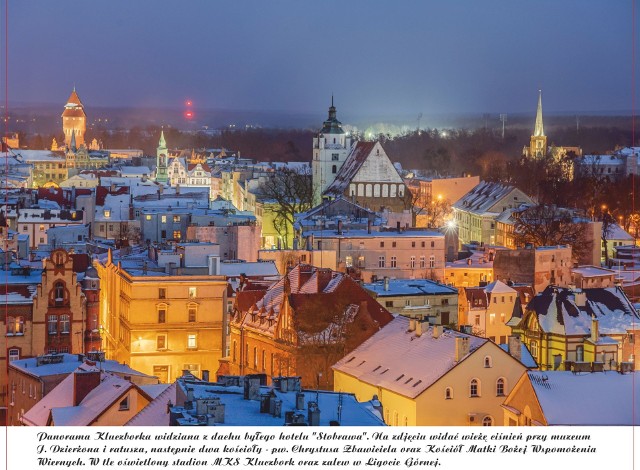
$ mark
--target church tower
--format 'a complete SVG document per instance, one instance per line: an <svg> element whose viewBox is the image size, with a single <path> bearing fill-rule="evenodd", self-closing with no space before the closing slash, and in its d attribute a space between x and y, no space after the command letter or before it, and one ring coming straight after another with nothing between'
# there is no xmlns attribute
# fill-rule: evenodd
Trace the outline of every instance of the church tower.
<svg viewBox="0 0 640 470"><path fill-rule="evenodd" d="M65 138L65 145L71 147L71 140L73 135L75 135L75 142L78 147L85 145L86 119L86 116L83 105L79 98L74 86L73 90L64 108L64 110L61 116L63 121L63 130Z"/></svg>
<svg viewBox="0 0 640 470"><path fill-rule="evenodd" d="M539 89L539 96L534 131L532 136L531 136L529 148L526 155L531 158L539 158L544 157L547 153L547 138L544 133L542 110L542 93Z"/></svg>
<svg viewBox="0 0 640 470"><path fill-rule="evenodd" d="M157 149L156 174L156 182L166 183L168 180L167 165L168 155L168 151L163 131L161 131L161 135L159 141Z"/></svg>
<svg viewBox="0 0 640 470"><path fill-rule="evenodd" d="M323 123L323 127L313 140L313 159L312 164L313 176L313 205L319 205L322 201L322 194L335 179L351 150L351 140L342 128L341 123L337 118L336 109L333 103L333 96L330 109L329 107L328 119Z"/></svg>

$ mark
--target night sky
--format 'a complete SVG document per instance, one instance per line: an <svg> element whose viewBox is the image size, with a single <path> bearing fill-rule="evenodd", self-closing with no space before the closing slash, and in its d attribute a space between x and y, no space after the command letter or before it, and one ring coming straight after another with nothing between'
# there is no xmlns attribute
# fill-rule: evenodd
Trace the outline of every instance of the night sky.
<svg viewBox="0 0 640 470"><path fill-rule="evenodd" d="M376 115L436 113L534 112L538 88L543 90L545 112L602 112L632 109L632 0L522 0L360 1L240 0L226 1L200 0L2 0L2 32L3 44L5 1L9 1L9 103L62 103L75 84L83 101L94 106L146 106L179 107L188 98L199 108L325 112L333 92L340 110ZM640 2L636 2L635 15L640 16ZM4 91L4 56L2 78Z"/></svg>

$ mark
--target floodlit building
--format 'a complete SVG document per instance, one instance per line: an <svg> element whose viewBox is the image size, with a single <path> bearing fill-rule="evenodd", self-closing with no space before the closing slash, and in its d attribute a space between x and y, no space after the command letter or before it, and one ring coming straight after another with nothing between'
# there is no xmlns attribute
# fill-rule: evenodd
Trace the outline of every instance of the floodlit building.
<svg viewBox="0 0 640 470"><path fill-rule="evenodd" d="M501 405L526 368L519 360L522 354L520 342L515 338L509 343L511 355L489 340L434 326L429 327L427 322L398 316L388 325L334 365L334 391L353 393L360 402L370 399L375 395L382 404L385 424L396 426L490 426L502 423L503 415Z"/></svg>

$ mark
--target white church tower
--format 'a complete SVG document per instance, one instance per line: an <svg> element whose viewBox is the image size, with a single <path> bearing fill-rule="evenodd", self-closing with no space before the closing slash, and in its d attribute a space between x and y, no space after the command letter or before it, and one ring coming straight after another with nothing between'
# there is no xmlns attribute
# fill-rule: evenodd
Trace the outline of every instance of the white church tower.
<svg viewBox="0 0 640 470"><path fill-rule="evenodd" d="M313 177L314 206L319 205L322 201L322 194L335 179L351 150L351 140L344 131L341 126L341 122L337 120L336 113L336 109L333 104L333 96L331 106L329 109L328 119L324 122L323 127L313 140L313 159L312 163Z"/></svg>

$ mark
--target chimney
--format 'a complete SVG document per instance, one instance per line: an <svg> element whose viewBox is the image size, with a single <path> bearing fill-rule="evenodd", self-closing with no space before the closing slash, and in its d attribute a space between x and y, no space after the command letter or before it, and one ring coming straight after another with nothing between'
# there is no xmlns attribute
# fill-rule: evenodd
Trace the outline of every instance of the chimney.
<svg viewBox="0 0 640 470"><path fill-rule="evenodd" d="M459 362L468 354L470 350L469 337L455 337L455 362Z"/></svg>
<svg viewBox="0 0 640 470"><path fill-rule="evenodd" d="M73 402L73 406L78 406L89 393L100 384L100 371L80 371L74 373Z"/></svg>
<svg viewBox="0 0 640 470"><path fill-rule="evenodd" d="M519 336L513 335L508 337L508 351L510 355L519 361L521 361L522 357L522 344Z"/></svg>
<svg viewBox="0 0 640 470"><path fill-rule="evenodd" d="M432 330L432 337L435 339L439 338L439 337L442 333L443 328L442 325L433 325Z"/></svg>
<svg viewBox="0 0 640 470"><path fill-rule="evenodd" d="M400 221L397 221L396 228L398 233L400 233L401 229L401 225Z"/></svg>
<svg viewBox="0 0 640 470"><path fill-rule="evenodd" d="M249 375L245 377L244 388L244 400L260 400L260 377L257 375Z"/></svg>
<svg viewBox="0 0 640 470"><path fill-rule="evenodd" d="M209 370L203 370L202 373L202 380L206 382L209 382L210 374Z"/></svg>
<svg viewBox="0 0 640 470"><path fill-rule="evenodd" d="M219 399L218 402L214 404L207 405L207 413L208 417L207 422L208 425L214 425L220 423L225 423L225 405L219 402Z"/></svg>
<svg viewBox="0 0 640 470"><path fill-rule="evenodd" d="M297 392L296 395L296 410L304 410L305 396L306 395L302 392Z"/></svg>
<svg viewBox="0 0 640 470"><path fill-rule="evenodd" d="M180 186L178 183L175 188L175 193L176 195L180 195Z"/></svg>
<svg viewBox="0 0 640 470"><path fill-rule="evenodd" d="M370 234L371 234L371 229L372 223L370 219L369 219L367 223L367 233Z"/></svg>
<svg viewBox="0 0 640 470"><path fill-rule="evenodd" d="M419 319L417 320L416 321L416 326L415 333L416 331L416 336L420 336L428 330L429 324L428 320L423 319Z"/></svg>
<svg viewBox="0 0 640 470"><path fill-rule="evenodd" d="M342 220L338 220L338 235L342 235L343 226L343 222Z"/></svg>
<svg viewBox="0 0 640 470"><path fill-rule="evenodd" d="M591 327L591 341L595 343L599 340L599 322L595 315L592 316Z"/></svg>
<svg viewBox="0 0 640 470"><path fill-rule="evenodd" d="M573 292L575 305L578 307L585 307L586 305L586 293L582 290L581 289Z"/></svg>
<svg viewBox="0 0 640 470"><path fill-rule="evenodd" d="M416 329L416 319L412 317L409 320L409 327L408 331L411 332L415 331Z"/></svg>
<svg viewBox="0 0 640 470"><path fill-rule="evenodd" d="M389 290L389 278L390 277L386 276L384 278L384 290L385 292Z"/></svg>
<svg viewBox="0 0 640 470"><path fill-rule="evenodd" d="M308 407L308 426L320 426L320 411L316 402L309 402Z"/></svg>

